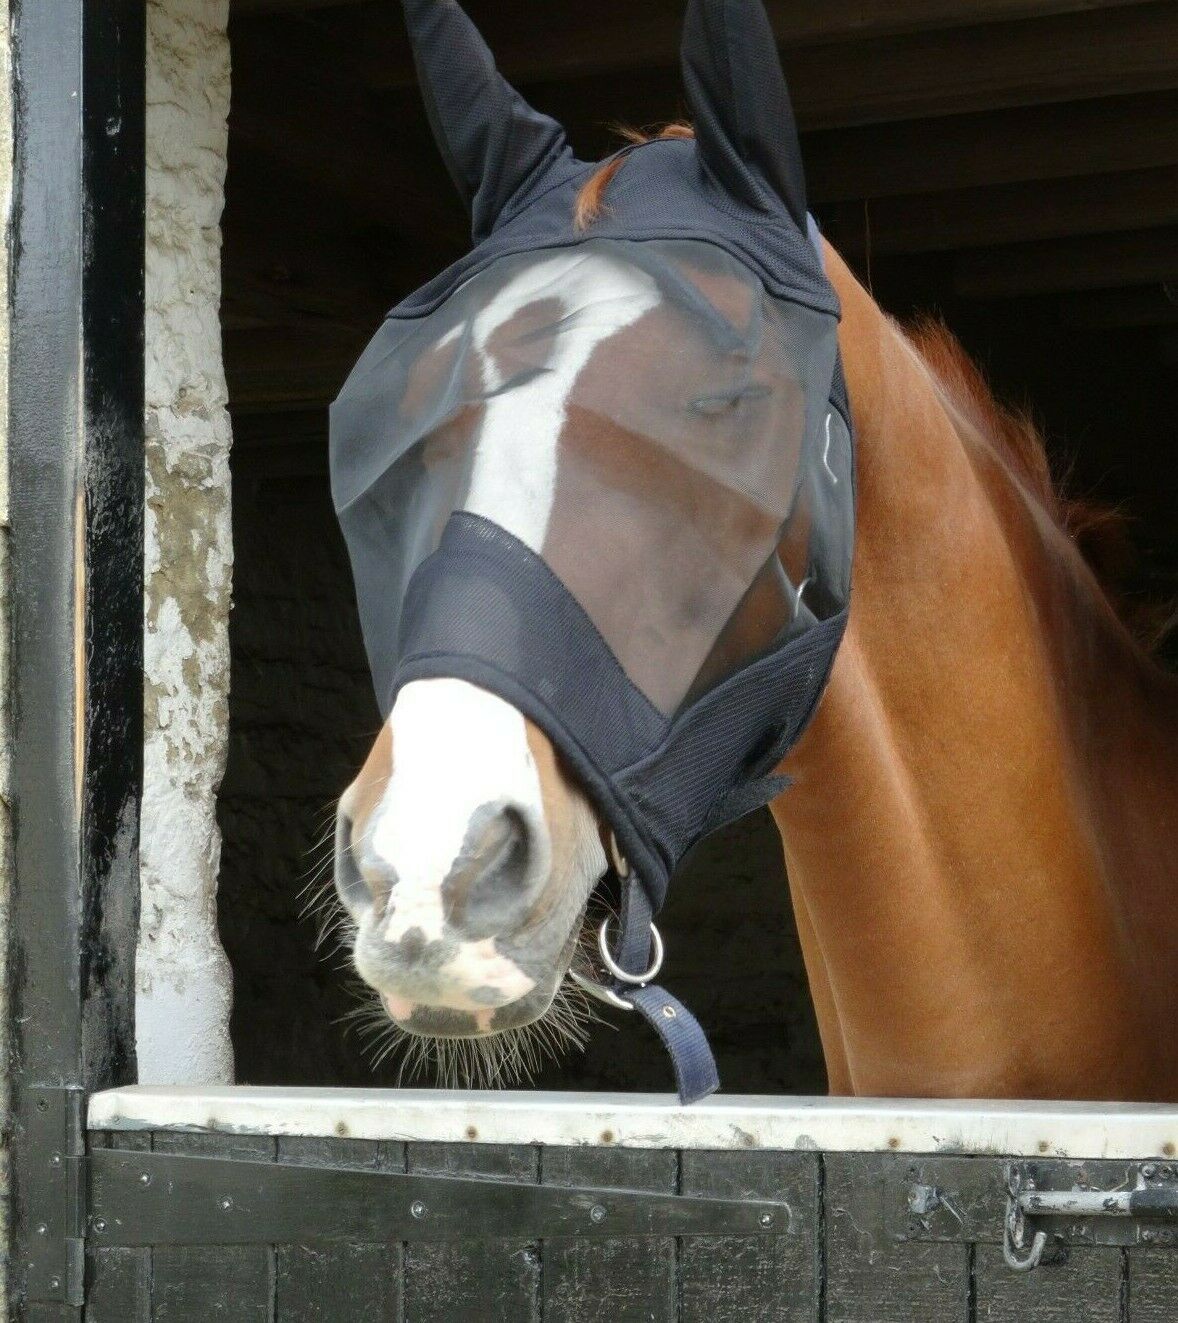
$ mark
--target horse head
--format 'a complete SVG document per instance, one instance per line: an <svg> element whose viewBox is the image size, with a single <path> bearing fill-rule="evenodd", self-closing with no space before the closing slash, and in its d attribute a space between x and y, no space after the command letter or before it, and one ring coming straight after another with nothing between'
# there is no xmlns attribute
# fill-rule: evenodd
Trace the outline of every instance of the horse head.
<svg viewBox="0 0 1178 1323"><path fill-rule="evenodd" d="M396 1026L430 1040L494 1038L541 1020L559 1000L597 883L609 872L642 880L614 956L603 940L599 955L625 984L638 986L651 956L650 919L677 859L705 831L772 795L773 769L813 709L845 620L853 521L850 434L838 398L836 305L809 230L794 120L761 0L691 0L683 40L684 81L696 127L636 143L603 166L576 161L558 124L529 107L501 77L469 20L452 0L405 0L429 117L452 175L472 211L474 252L393 312L351 375L332 414L333 493L353 558L365 637L386 722L365 767L339 803L335 885L354 929L353 963ZM610 190L598 223L585 227L604 185Z"/></svg>

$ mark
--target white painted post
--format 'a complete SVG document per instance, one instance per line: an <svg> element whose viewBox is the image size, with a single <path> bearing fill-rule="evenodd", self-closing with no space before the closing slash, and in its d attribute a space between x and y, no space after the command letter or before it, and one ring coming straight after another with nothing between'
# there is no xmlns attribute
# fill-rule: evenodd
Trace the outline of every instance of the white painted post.
<svg viewBox="0 0 1178 1323"><path fill-rule="evenodd" d="M152 0L148 5L147 130L146 371L147 471L145 645L145 773L141 842L142 910L137 971L137 1042L142 1083L211 1084L231 1082L234 1063L228 1029L232 976L217 933L216 894L220 847L214 806L226 759L229 673L228 621L232 564L229 455L231 438L220 334L220 221L224 200L230 79L227 0Z"/></svg>

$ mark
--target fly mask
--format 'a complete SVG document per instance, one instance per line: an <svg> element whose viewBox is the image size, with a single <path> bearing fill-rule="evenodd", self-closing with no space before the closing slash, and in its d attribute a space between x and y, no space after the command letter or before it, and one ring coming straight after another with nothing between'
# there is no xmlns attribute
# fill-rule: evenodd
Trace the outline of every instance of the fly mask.
<svg viewBox="0 0 1178 1323"><path fill-rule="evenodd" d="M838 308L808 211L793 113L762 0L689 0L683 46L684 79L697 137L634 147L610 187L607 212L585 233L574 226L576 196L597 167L576 159L559 124L530 108L498 73L483 41L454 0L404 0L430 123L473 218L473 251L389 313L331 409L332 492L351 555L367 650L384 716L409 681L456 676L500 695L541 727L589 794L613 837L623 900L618 934L602 929L600 949L609 980L588 990L648 1019L670 1050L682 1099L695 1100L717 1088L716 1070L699 1024L679 1002L651 983L662 957L654 923L677 862L703 834L777 796L786 784L774 771L802 731L822 694L848 617L854 525L853 443L837 343Z"/></svg>

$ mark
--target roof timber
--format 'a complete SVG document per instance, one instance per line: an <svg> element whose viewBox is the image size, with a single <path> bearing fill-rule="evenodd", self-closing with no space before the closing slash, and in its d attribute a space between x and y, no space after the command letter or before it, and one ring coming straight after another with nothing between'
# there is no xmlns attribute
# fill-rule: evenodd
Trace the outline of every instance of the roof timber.
<svg viewBox="0 0 1178 1323"><path fill-rule="evenodd" d="M954 283L959 294L980 298L1013 297L1057 291L1107 289L1178 280L1178 226L1163 229L1001 246L963 254L956 261Z"/></svg>
<svg viewBox="0 0 1178 1323"><path fill-rule="evenodd" d="M802 128L827 128L1178 87L1178 5L1163 1L1117 9L833 44L800 46L787 52L786 66ZM676 23L667 15L642 13L608 0L595 8L592 32L585 31L580 7L549 4L543 23L516 26L500 55L505 70L519 82L557 86L563 99L597 117L615 112L617 74L640 69L657 118L673 116L681 94L675 51ZM388 91L416 89L416 77L398 13L391 6L311 23L241 23L234 28L234 41L243 58L264 60L280 43L285 61L298 58L307 87L337 78Z"/></svg>
<svg viewBox="0 0 1178 1323"><path fill-rule="evenodd" d="M1132 6L1149 0L890 0L885 4L868 0L766 0L778 41L795 44L871 37ZM648 59L672 49L682 20L683 0L598 0L594 5L570 7L533 0L466 0L466 7L490 39L506 68L522 47L553 32L576 36L579 44L604 48L616 40L616 16L628 23L629 41L647 43ZM388 15L399 26L401 17L393 0L230 0L233 19L287 14L343 18L341 11Z"/></svg>
<svg viewBox="0 0 1178 1323"><path fill-rule="evenodd" d="M1157 284L1135 288L1079 292L1062 295L1059 300L1059 317L1064 325L1081 328L1105 330L1155 326L1178 326L1178 285L1169 288Z"/></svg>
<svg viewBox="0 0 1178 1323"><path fill-rule="evenodd" d="M1170 92L1015 109L809 134L803 146L811 195L822 202L891 197L1035 180L1058 179L1159 167L1178 162L1178 93Z"/></svg>
<svg viewBox="0 0 1178 1323"><path fill-rule="evenodd" d="M903 197L875 199L865 206L861 201L839 204L829 213L843 239L885 255L954 250L1062 237L1178 225L1178 163L1147 170L1046 181L1039 180Z"/></svg>

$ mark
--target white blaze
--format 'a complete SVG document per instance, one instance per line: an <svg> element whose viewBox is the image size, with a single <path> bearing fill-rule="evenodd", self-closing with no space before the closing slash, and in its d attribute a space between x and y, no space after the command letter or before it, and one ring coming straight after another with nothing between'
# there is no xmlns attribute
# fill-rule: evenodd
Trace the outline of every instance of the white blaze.
<svg viewBox="0 0 1178 1323"><path fill-rule="evenodd" d="M600 344L636 322L660 302L655 280L637 269L603 254L573 250L534 263L504 288L475 318L473 339L483 359L486 389L494 391L505 383L487 348L497 330L529 305L548 300L558 300L566 314L592 308L575 326L555 337L555 354L525 387L489 398L476 444L471 486L464 508L501 526L538 554L542 549L553 505L558 463L558 443L565 424L567 401L575 382Z"/></svg>
<svg viewBox="0 0 1178 1323"><path fill-rule="evenodd" d="M548 872L547 833L538 771L528 745L525 720L519 711L498 697L458 679L440 678L409 683L400 691L390 718L394 733L394 775L358 853L361 870L374 865L396 870L395 908L382 935L394 943L415 927L431 940L443 936L442 885L460 854L474 816L483 808L509 807L522 816L531 831L532 867Z"/></svg>

